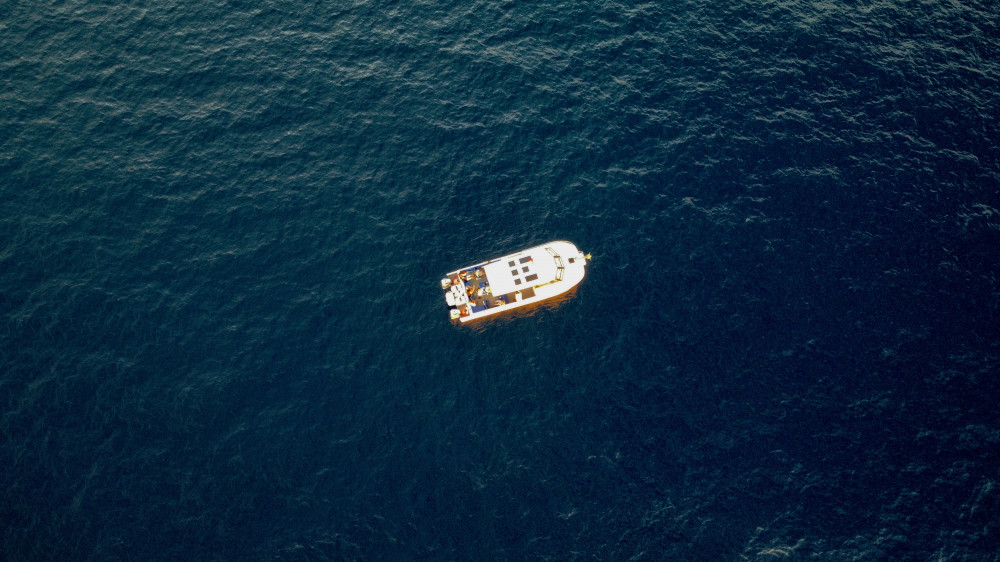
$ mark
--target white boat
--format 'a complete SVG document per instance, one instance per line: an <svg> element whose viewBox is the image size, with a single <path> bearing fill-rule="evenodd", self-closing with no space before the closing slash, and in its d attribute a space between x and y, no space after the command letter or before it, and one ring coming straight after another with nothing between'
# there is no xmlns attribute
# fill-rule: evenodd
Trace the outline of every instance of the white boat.
<svg viewBox="0 0 1000 562"><path fill-rule="evenodd" d="M441 282L452 319L463 323L498 314L525 306L543 302L568 292L583 280L590 255L582 253L574 244L564 241L554 241L450 272Z"/></svg>

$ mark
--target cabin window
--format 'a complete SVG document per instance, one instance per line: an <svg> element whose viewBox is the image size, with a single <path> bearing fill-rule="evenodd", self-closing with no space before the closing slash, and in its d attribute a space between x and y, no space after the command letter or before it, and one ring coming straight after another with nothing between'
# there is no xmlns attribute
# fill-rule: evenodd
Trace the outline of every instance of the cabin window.
<svg viewBox="0 0 1000 562"><path fill-rule="evenodd" d="M519 262L522 264L526 263L532 260L530 256L527 257L524 257L520 258Z"/></svg>
<svg viewBox="0 0 1000 562"><path fill-rule="evenodd" d="M515 279L514 282L515 285L520 285L522 282L522 280L520 279Z"/></svg>
<svg viewBox="0 0 1000 562"><path fill-rule="evenodd" d="M516 263L514 261L510 261L508 265L510 266L508 267L515 267Z"/></svg>
<svg viewBox="0 0 1000 562"><path fill-rule="evenodd" d="M536 274L532 274L525 277L525 280L530 282L538 279L538 275Z"/></svg>
<svg viewBox="0 0 1000 562"><path fill-rule="evenodd" d="M526 266L522 268L522 272L527 273L529 271L529 267Z"/></svg>
<svg viewBox="0 0 1000 562"><path fill-rule="evenodd" d="M512 269L511 271L511 275L516 277L518 274L517 270L516 269Z"/></svg>

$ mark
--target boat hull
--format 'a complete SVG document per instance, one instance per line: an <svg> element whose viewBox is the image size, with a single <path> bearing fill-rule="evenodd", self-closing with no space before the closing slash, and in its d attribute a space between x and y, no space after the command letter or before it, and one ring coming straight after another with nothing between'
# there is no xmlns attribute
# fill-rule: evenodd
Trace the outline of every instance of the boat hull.
<svg viewBox="0 0 1000 562"><path fill-rule="evenodd" d="M574 244L564 241L553 241L487 261L457 269L449 273L441 282L452 320L463 323L491 317L556 299L578 286L585 276L587 257Z"/></svg>

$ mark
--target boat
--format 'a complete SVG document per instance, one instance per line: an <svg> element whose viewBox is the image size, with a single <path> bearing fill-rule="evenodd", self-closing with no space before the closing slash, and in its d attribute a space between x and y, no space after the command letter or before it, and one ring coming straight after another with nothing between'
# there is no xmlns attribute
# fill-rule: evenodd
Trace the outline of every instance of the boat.
<svg viewBox="0 0 1000 562"><path fill-rule="evenodd" d="M585 277L587 261L591 256L582 252L572 243L565 241L553 241L484 262L458 269L447 274L440 282L452 321L463 323L507 312L525 306L544 302L564 294L578 285Z"/></svg>

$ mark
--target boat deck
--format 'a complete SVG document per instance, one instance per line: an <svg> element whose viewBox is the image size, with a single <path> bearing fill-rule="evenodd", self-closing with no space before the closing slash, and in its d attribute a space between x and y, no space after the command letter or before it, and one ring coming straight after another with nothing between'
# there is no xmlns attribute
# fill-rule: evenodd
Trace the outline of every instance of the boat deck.
<svg viewBox="0 0 1000 562"><path fill-rule="evenodd" d="M473 314L491 308L517 302L517 291L499 295L494 295L487 276L482 266L472 269L460 271L456 274L463 282L471 305ZM534 289L529 287L519 291L523 300L534 296Z"/></svg>

